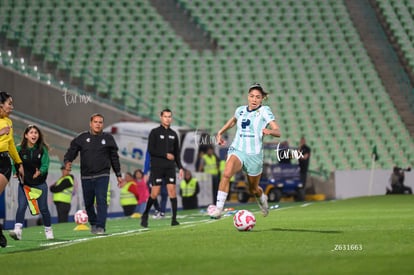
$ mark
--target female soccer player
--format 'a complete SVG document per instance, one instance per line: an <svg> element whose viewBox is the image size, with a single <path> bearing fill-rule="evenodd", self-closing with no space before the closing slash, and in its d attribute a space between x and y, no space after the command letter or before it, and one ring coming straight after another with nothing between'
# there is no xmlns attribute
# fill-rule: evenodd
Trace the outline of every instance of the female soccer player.
<svg viewBox="0 0 414 275"><path fill-rule="evenodd" d="M11 157L18 168L18 173L21 178L24 176L23 165L15 146L13 132L12 122L9 117L9 116L13 109L13 101L11 95L5 92L0 91L0 194L2 194L11 177L12 169L10 158ZM2 226L0 223L0 247L7 247L7 241L2 232Z"/></svg>
<svg viewBox="0 0 414 275"><path fill-rule="evenodd" d="M247 176L249 192L255 196L264 216L268 216L268 207L267 198L259 184L262 172L263 160L263 135L270 135L276 137L280 137L280 132L279 127L275 121L275 118L271 110L268 106L262 106L262 102L267 96L267 92L262 88L260 84L255 84L249 88L248 95L248 105L241 106L237 108L234 115L219 131L216 137L218 145L224 145L225 142L222 136L226 131L237 124L237 131L234 139L229 149L224 171L219 186L219 190L217 196L216 208L210 216L213 218L220 218L229 190L229 183L231 178L238 172L243 169Z"/></svg>

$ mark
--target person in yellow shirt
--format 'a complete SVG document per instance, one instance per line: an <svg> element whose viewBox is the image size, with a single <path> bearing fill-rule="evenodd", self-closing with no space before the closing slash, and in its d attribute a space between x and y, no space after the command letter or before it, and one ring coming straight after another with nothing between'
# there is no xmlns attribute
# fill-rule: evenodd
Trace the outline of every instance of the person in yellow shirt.
<svg viewBox="0 0 414 275"><path fill-rule="evenodd" d="M10 179L12 171L12 165L10 160L10 156L13 160L15 165L18 166L18 176L23 179L24 175L22 161L17 151L14 140L12 122L9 116L13 109L13 101L11 95L5 92L0 91L0 194L2 194L4 190ZM7 240L4 236L2 231L3 229L0 223L0 247L7 247Z"/></svg>

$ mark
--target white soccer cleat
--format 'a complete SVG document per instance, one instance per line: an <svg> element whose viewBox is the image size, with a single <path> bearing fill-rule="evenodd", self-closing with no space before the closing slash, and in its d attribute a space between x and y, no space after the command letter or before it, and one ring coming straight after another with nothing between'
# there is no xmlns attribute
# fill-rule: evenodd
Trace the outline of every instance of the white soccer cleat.
<svg viewBox="0 0 414 275"><path fill-rule="evenodd" d="M265 217L269 214L268 205L268 199L267 195L263 195L263 201L262 198L259 198L258 201L260 203L258 203L261 210L263 216Z"/></svg>
<svg viewBox="0 0 414 275"><path fill-rule="evenodd" d="M216 207L213 211L212 210L210 214L209 212L210 218L215 219L219 219L221 218L222 210Z"/></svg>
<svg viewBox="0 0 414 275"><path fill-rule="evenodd" d="M45 228L45 235L47 240L53 240L54 238L53 230L50 226L49 228Z"/></svg>
<svg viewBox="0 0 414 275"><path fill-rule="evenodd" d="M9 232L9 236L15 240L21 240L22 238L22 229L15 228L14 230L10 231Z"/></svg>

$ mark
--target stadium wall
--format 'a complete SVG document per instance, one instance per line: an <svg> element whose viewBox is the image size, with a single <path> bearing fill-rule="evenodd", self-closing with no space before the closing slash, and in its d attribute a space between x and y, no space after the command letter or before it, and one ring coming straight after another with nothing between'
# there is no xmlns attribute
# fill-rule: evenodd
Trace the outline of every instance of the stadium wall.
<svg viewBox="0 0 414 275"><path fill-rule="evenodd" d="M92 113L100 113L104 115L106 125L125 120L135 120L139 119L138 117L96 100L92 96L92 94L83 94L58 88L9 69L0 65L0 90L8 92L12 94L15 104L15 109L30 116L55 124L72 131L79 132L89 129L89 118Z"/></svg>
<svg viewBox="0 0 414 275"><path fill-rule="evenodd" d="M390 184L389 180L393 170L374 170L371 175L371 170L345 171L335 171L335 195L336 199L342 199L372 195L384 195L386 192L386 187L390 188ZM414 191L414 171L405 173L405 180L404 185L410 186ZM370 188L371 176L372 174L372 184Z"/></svg>

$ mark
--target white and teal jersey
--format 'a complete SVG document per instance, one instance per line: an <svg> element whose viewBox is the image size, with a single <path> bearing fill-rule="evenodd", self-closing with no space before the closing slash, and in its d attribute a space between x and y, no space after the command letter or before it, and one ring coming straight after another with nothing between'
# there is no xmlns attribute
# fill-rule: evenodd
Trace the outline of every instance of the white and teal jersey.
<svg viewBox="0 0 414 275"><path fill-rule="evenodd" d="M262 146L263 134L262 130L273 120L275 120L275 116L273 114L271 110L268 106L261 106L253 111L248 111L248 106L241 106L236 109L234 117L237 119L237 131L234 139L231 145L234 149L244 152L248 154L262 154Z"/></svg>

